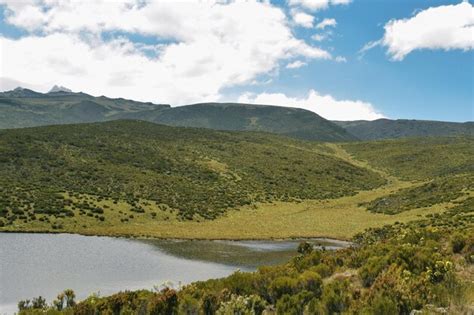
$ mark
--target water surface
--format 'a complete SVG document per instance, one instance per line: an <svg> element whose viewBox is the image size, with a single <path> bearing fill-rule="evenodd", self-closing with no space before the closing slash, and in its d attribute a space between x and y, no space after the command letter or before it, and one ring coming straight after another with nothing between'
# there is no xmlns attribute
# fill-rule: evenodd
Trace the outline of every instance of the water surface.
<svg viewBox="0 0 474 315"><path fill-rule="evenodd" d="M0 314L12 314L16 309L17 302L22 299L29 299L41 295L49 302L61 291L67 288L73 289L78 299L82 299L93 293L108 295L125 289L151 289L155 286L159 287L166 282L172 282L175 286L201 280L226 276L239 269L243 271L251 271L262 265L269 265L285 262L296 254L296 250L299 240L289 241L193 241L171 240L140 240L120 238L85 236L69 234L48 234L0 233ZM323 245L329 249L344 247L347 243L322 239L313 239L312 243Z"/></svg>

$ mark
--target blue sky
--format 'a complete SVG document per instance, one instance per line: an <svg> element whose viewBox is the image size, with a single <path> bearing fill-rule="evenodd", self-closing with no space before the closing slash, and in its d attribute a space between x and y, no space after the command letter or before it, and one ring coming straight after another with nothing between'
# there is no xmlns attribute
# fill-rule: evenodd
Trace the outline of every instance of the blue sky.
<svg viewBox="0 0 474 315"><path fill-rule="evenodd" d="M288 0L244 5L218 4L207 6L192 4L142 4L126 13L124 7L112 8L110 4L76 7L60 6L53 8L38 4L20 6L9 3L1 4L0 39L2 43L2 90L18 85L45 91L53 84L64 85L76 91L177 105L208 101L244 101L306 108L330 119L374 119L379 117L460 121L474 120L473 79L473 3L459 1L419 0L388 1L378 0ZM295 17L297 13L312 17L312 23L298 24ZM326 19L334 19L335 24L319 29L318 24ZM362 53L361 49L369 43L379 41L374 47ZM286 67L296 61L303 66L295 68ZM326 37L318 42L312 38L315 34ZM186 22L190 14L197 20ZM130 0L126 8L136 5ZM38 52L35 57L28 50Z"/></svg>

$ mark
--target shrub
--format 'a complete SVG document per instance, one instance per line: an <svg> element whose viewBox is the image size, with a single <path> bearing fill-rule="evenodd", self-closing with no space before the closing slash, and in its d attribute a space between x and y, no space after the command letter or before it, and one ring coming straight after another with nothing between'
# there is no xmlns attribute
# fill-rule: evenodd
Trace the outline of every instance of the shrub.
<svg viewBox="0 0 474 315"><path fill-rule="evenodd" d="M400 313L398 309L397 304L391 297L384 295L377 295L372 301L370 307L366 308L366 312L369 314L378 315L396 315Z"/></svg>
<svg viewBox="0 0 474 315"><path fill-rule="evenodd" d="M466 240L464 236L462 234L458 233L457 233L453 235L451 242L451 246L453 253L459 253L462 251L466 244Z"/></svg>
<svg viewBox="0 0 474 315"><path fill-rule="evenodd" d="M347 309L351 303L351 299L349 293L350 291L348 290L349 284L346 280L335 280L326 285L323 291L321 299L321 304L324 308L327 313L332 314L337 313L341 313Z"/></svg>
<svg viewBox="0 0 474 315"><path fill-rule="evenodd" d="M171 289L166 288L159 293L155 295L149 300L148 304L148 308L151 315L171 315L175 314L178 304L178 299L176 291Z"/></svg>
<svg viewBox="0 0 474 315"><path fill-rule="evenodd" d="M273 300L275 301L285 294L291 295L298 291L298 282L296 279L286 276L282 276L284 277L279 277L277 278L270 284L269 289L270 294Z"/></svg>
<svg viewBox="0 0 474 315"><path fill-rule="evenodd" d="M300 289L305 290L310 292L316 297L320 297L322 292L322 285L323 285L321 277L318 273L311 271L305 271L304 273L300 275L299 279L299 283Z"/></svg>

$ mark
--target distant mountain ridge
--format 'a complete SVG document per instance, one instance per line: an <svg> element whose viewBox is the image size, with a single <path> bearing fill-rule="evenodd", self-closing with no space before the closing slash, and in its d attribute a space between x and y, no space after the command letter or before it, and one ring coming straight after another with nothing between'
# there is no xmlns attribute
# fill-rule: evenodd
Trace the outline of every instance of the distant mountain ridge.
<svg viewBox="0 0 474 315"><path fill-rule="evenodd" d="M76 93L62 86L55 86L47 93L41 93L28 89L20 88L0 93L0 129L8 129L63 124L98 122L122 119L142 120L172 126L204 128L219 130L242 131L256 131L274 133L299 139L332 142L339 142L359 140L371 140L410 137L466 135L474 137L474 122L460 123L435 121L382 119L371 121L330 121L310 111L303 109L277 106L233 103L203 103L174 107L167 104L158 104L129 100L121 98L96 97L80 92Z"/></svg>
<svg viewBox="0 0 474 315"><path fill-rule="evenodd" d="M456 136L463 135L474 136L474 122L470 121L462 123L454 122L435 121L423 120L410 120L402 119L396 120L382 119L371 121L360 120L354 121L332 121L336 124L342 127L354 136L362 140L374 140L389 139L411 137L442 136Z"/></svg>
<svg viewBox="0 0 474 315"><path fill-rule="evenodd" d="M45 94L26 89L21 89L0 93L0 129L28 127L47 125L95 122L123 119L131 119L142 120L171 126L192 127L222 130L243 131L257 131L268 132L305 140L332 141L349 141L357 139L342 128L314 113L303 109L266 105L261 105L230 103L206 103L175 107L167 105L139 102L118 98L96 97L83 93L75 93L53 88L54 91Z"/></svg>

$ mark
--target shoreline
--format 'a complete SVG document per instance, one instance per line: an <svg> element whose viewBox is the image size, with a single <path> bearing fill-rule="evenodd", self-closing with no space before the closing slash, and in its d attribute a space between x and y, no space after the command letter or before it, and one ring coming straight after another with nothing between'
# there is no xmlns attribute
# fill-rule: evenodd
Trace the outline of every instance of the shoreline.
<svg viewBox="0 0 474 315"><path fill-rule="evenodd" d="M344 244L348 247L354 244L350 239L335 238L324 236L295 236L284 238L279 237L261 238L252 237L250 238L217 238L195 237L171 237L149 236L145 235L139 236L128 234L106 234L81 232L59 231L22 230L0 230L0 234L4 233L7 234L19 233L26 234L67 234L85 236L108 237L141 240L160 240L183 241L233 241L237 242L242 241L277 241L275 242L293 241L318 240L331 242L335 243Z"/></svg>

